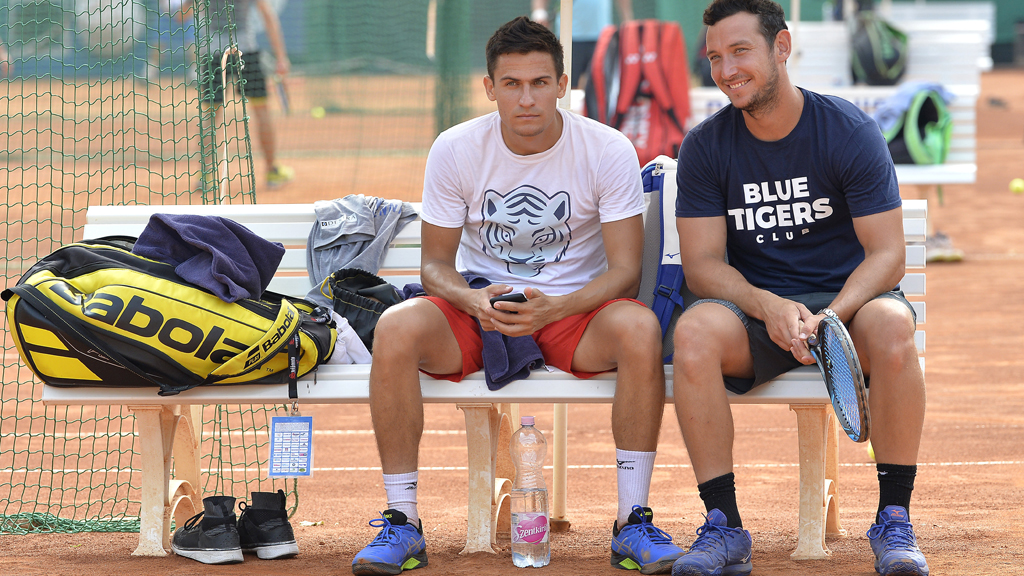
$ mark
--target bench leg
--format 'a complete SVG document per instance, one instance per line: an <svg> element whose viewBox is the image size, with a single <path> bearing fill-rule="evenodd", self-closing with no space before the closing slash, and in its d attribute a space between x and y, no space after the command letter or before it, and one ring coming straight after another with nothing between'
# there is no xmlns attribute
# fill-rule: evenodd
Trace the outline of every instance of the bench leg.
<svg viewBox="0 0 1024 576"><path fill-rule="evenodd" d="M131 555L138 556L167 556L169 547L169 535L165 521L165 509L168 498L173 437L177 418L169 408L158 406L129 406L129 410L134 414L139 437L142 479L141 484L140 532L138 548Z"/></svg>
<svg viewBox="0 0 1024 576"><path fill-rule="evenodd" d="M844 536L848 533L842 526L839 518L838 477L838 451L839 425L835 416L829 411L828 416L828 428L826 438L826 453L825 470L826 492L826 536Z"/></svg>
<svg viewBox="0 0 1024 576"><path fill-rule="evenodd" d="M566 453L567 441L567 404L559 403L553 405L553 478L551 494L552 498L550 520L550 524L552 532L567 532L570 527L570 522L566 517L567 467L567 457Z"/></svg>
<svg viewBox="0 0 1024 576"><path fill-rule="evenodd" d="M496 540L495 531L502 504L507 505L507 493L502 497L506 484L496 479L495 472L500 453L505 452L502 468L506 470L510 463L507 449L501 450L499 445L503 424L509 428L507 435L511 435L509 420L500 408L508 405L485 403L461 403L456 406L463 410L466 422L469 478L468 486L467 537L466 545L460 554L470 554L478 552L497 553L494 544Z"/></svg>
<svg viewBox="0 0 1024 576"><path fill-rule="evenodd" d="M140 530L139 544L133 556L167 556L170 546L170 523L172 514L179 525L202 508L201 495L195 489L199 484L198 434L194 425L191 409L182 416L182 406L128 406L134 415L139 436L142 478L141 485ZM171 482L172 456L177 466L176 471L185 478Z"/></svg>
<svg viewBox="0 0 1024 576"><path fill-rule="evenodd" d="M200 454L202 418L202 406L184 406L177 422L173 446L174 478L169 485L168 500L165 512L168 533L170 519L173 515L176 526L181 527L187 519L203 510L202 501L203 497L200 481Z"/></svg>
<svg viewBox="0 0 1024 576"><path fill-rule="evenodd" d="M797 547L790 557L796 560L819 559L828 557L831 553L825 543L826 481L825 475L826 459L826 439L830 407L826 405L791 405L790 409L796 412L798 421L800 477L799 488L799 522Z"/></svg>

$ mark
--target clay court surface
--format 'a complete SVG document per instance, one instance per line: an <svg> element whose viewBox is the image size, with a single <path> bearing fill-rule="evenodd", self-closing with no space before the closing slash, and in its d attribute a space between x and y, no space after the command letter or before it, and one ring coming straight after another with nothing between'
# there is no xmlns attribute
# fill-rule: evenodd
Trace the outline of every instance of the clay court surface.
<svg viewBox="0 0 1024 576"><path fill-rule="evenodd" d="M1022 514L1024 494L1024 337L1020 324L1024 311L1024 195L1010 194L1007 182L1024 174L1024 70L985 73L978 105L978 182L972 186L946 186L944 208L931 197L932 218L967 253L964 263L928 266L926 381L928 389L928 410L911 515L933 574L1024 574ZM180 557L132 558L138 534L0 536L0 574L24 575L137 574L268 574L313 575L350 574L351 557L377 533L366 523L386 505L367 406L312 406L303 411L316 417L316 474L299 482L300 504L294 519L301 554L290 560L262 561L250 556L242 565L210 567ZM797 539L797 437L795 416L784 406L738 406L733 408L737 427L735 457L739 501L745 524L754 536L754 574L874 575L866 533L878 502L874 468L863 446L840 438L839 512L847 536L829 540L831 559L800 562L789 560ZM569 406L569 533L552 535L552 563L537 574L620 574L608 561L616 488L609 405ZM451 405L428 405L421 455L420 508L428 544L429 566L413 574L512 574L508 540L500 541L497 555L460 556L466 533L466 458L463 414ZM672 407L666 407L651 498L656 524L685 545L692 541L703 511ZM296 163L300 179L276 194L259 194L260 203L311 201L345 194L318 177L315 164ZM551 405L521 405L521 414L535 414L542 430L551 430ZM299 521L323 522L318 526L300 527Z"/></svg>

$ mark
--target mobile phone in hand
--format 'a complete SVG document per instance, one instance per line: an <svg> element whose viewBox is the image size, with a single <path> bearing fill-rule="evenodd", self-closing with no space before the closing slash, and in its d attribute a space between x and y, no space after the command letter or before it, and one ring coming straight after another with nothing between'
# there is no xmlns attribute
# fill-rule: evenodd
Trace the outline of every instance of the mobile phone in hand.
<svg viewBox="0 0 1024 576"><path fill-rule="evenodd" d="M493 308L496 302L510 302L523 303L527 301L526 296L522 293L510 293L493 297L489 300L491 305ZM504 312L516 314L518 313L506 310L501 310Z"/></svg>

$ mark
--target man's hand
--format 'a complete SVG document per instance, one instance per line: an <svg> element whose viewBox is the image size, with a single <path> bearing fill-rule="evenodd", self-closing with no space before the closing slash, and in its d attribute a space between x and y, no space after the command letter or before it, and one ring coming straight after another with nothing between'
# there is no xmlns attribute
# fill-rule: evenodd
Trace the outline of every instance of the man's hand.
<svg viewBox="0 0 1024 576"><path fill-rule="evenodd" d="M819 325L826 315L822 314L813 314L808 317L801 320L801 328L800 333L797 338L793 339L790 349L796 359L807 366L816 362L809 349L808 340L811 334L816 334Z"/></svg>
<svg viewBox="0 0 1024 576"><path fill-rule="evenodd" d="M282 55L276 59L276 68L275 72L277 76L281 79L285 78L290 72L290 61L287 55Z"/></svg>
<svg viewBox="0 0 1024 576"><path fill-rule="evenodd" d="M773 341L782 348L792 352L796 360L804 364L814 363L814 358L810 355L806 342L808 335L816 329L817 323L814 319L821 319L812 313L801 303L782 298L776 298L764 311L764 320L769 335Z"/></svg>
<svg viewBox="0 0 1024 576"><path fill-rule="evenodd" d="M498 302L494 308L488 304L487 314L493 328L503 334L514 337L531 335L551 322L557 303L556 298L544 295L541 291L535 288L525 288L524 293L528 301L523 303L507 302ZM497 285L506 288L501 294L510 292L511 288L504 285ZM484 324L483 317L480 325Z"/></svg>

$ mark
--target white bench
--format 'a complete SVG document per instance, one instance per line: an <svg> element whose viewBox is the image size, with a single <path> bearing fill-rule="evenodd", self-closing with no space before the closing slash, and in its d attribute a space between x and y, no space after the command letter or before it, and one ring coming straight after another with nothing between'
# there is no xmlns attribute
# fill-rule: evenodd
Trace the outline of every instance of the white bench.
<svg viewBox="0 0 1024 576"><path fill-rule="evenodd" d="M286 384L213 386L196 388L174 396L158 396L155 389L42 386L42 401L47 405L126 405L135 416L141 454L141 531L135 555L166 556L172 516L179 526L203 506L199 470L199 407L208 404L289 404ZM469 480L467 540L464 552L493 552L497 532L509 530L507 495L514 472L508 455L507 444L518 402L555 403L553 520L567 526L565 515L565 403L611 403L614 393L613 373L582 381L559 371L540 370L497 391L489 391L480 372L458 383L422 377L424 402L454 403L464 411L467 429ZM836 454L837 433L830 403L816 368L803 366L742 396L729 396L735 404L788 404L797 414L799 432L800 492L798 542L794 559L822 558L829 555L824 536L844 533L839 523ZM270 290L302 296L310 289L305 266L305 242L315 218L312 204L282 205L139 206L95 206L88 209L84 238L112 235L139 236L153 212L190 213L228 217L242 223L265 238L284 243L288 249ZM300 381L298 404L368 403L369 365L328 365ZM396 239L380 273L398 286L417 278L419 262L419 221L409 225ZM907 242L924 240L927 202L910 200L903 208ZM902 286L911 297L925 295L924 273L910 271ZM907 246L908 269L925 266L923 246ZM672 365L666 365L667 395L672 398ZM916 303L920 323L925 319L924 302ZM923 352L925 335L919 331L918 346ZM173 458L175 477L170 476Z"/></svg>

